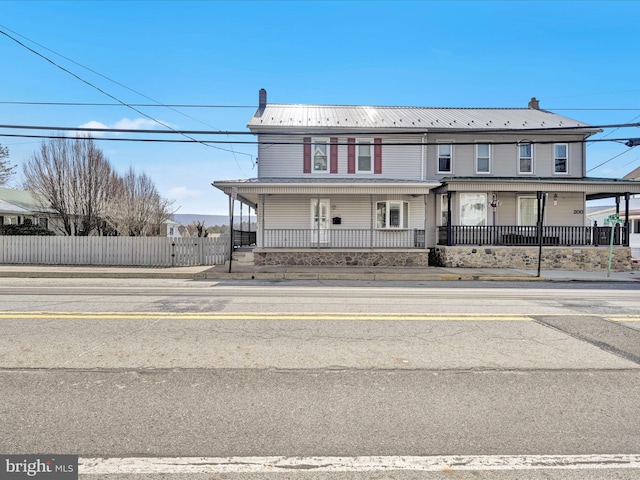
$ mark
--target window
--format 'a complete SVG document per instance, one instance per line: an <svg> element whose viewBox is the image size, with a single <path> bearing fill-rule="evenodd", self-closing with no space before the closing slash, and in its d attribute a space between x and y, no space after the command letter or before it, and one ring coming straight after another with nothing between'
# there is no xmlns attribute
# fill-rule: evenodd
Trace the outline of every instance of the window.
<svg viewBox="0 0 640 480"><path fill-rule="evenodd" d="M407 229L409 221L409 206L408 202L400 201L388 201L384 202L377 202L376 209L377 228L382 229Z"/></svg>
<svg viewBox="0 0 640 480"><path fill-rule="evenodd" d="M323 172L327 171L328 160L329 144L328 139L313 139L312 152L313 172Z"/></svg>
<svg viewBox="0 0 640 480"><path fill-rule="evenodd" d="M490 173L490 144L476 144L476 173Z"/></svg>
<svg viewBox="0 0 640 480"><path fill-rule="evenodd" d="M460 193L460 224L464 226L482 226L486 225L487 199L487 195L483 193Z"/></svg>
<svg viewBox="0 0 640 480"><path fill-rule="evenodd" d="M438 173L452 173L452 144L439 144L438 147Z"/></svg>
<svg viewBox="0 0 640 480"><path fill-rule="evenodd" d="M357 172L372 172L373 148L372 141L368 139L358 139L356 146L356 158Z"/></svg>
<svg viewBox="0 0 640 480"><path fill-rule="evenodd" d="M568 173L568 144L554 144L554 173L559 174L564 174Z"/></svg>
<svg viewBox="0 0 640 480"><path fill-rule="evenodd" d="M441 195L441 221L440 225L443 226L447 226L448 224L448 215L449 199L448 194L445 194Z"/></svg>
<svg viewBox="0 0 640 480"><path fill-rule="evenodd" d="M536 197L532 196L520 196L518 199L518 225L525 226L536 226L538 217L538 201Z"/></svg>
<svg viewBox="0 0 640 480"><path fill-rule="evenodd" d="M523 174L533 174L533 147L531 143L518 144L518 173Z"/></svg>
<svg viewBox="0 0 640 480"><path fill-rule="evenodd" d="M49 226L48 222L48 218L46 218L40 217L38 220L38 224L40 227L47 228L47 230Z"/></svg>

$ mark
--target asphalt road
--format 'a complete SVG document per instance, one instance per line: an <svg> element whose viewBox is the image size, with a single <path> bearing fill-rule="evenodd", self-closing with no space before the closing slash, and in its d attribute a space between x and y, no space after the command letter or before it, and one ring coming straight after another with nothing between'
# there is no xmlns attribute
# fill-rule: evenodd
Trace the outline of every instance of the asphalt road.
<svg viewBox="0 0 640 480"><path fill-rule="evenodd" d="M637 284L513 284L470 282L443 285L419 283L383 284L332 282L221 282L176 280L0 279L0 383L1 453L57 452L79 454L85 463L80 478L463 478L638 478L640 474L640 305ZM168 472L153 474L150 466L121 467L129 459L169 463ZM92 458L114 458L120 467L92 470ZM478 455L483 462L509 460L517 465L507 468L473 466ZM404 465L436 459L437 467L389 467L392 457ZM178 459L203 458L195 470L177 466ZM297 465L274 468L274 458L302 459ZM253 462L272 466L256 471L241 471ZM348 467L334 471L338 458L347 458Z"/></svg>

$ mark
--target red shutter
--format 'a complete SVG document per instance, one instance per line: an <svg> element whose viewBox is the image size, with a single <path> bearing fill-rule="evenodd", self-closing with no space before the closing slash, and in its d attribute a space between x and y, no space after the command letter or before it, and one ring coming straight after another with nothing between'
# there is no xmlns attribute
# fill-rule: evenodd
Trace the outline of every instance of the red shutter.
<svg viewBox="0 0 640 480"><path fill-rule="evenodd" d="M348 166L348 174L354 174L356 170L355 155L356 151L355 138L348 138L347 142L348 144L347 154Z"/></svg>
<svg viewBox="0 0 640 480"><path fill-rule="evenodd" d="M374 138L374 174L382 174L382 140L379 138Z"/></svg>
<svg viewBox="0 0 640 480"><path fill-rule="evenodd" d="M338 174L338 138L330 138L330 174Z"/></svg>
<svg viewBox="0 0 640 480"><path fill-rule="evenodd" d="M311 137L304 137L303 142L304 143L303 148L303 173L311 173Z"/></svg>

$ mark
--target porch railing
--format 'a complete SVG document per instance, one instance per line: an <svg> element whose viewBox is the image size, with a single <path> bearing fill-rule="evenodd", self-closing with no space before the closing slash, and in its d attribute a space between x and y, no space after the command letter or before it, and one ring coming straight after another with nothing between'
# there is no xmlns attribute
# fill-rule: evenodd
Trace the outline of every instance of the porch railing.
<svg viewBox="0 0 640 480"><path fill-rule="evenodd" d="M236 230L234 228L233 234L234 242L234 246L238 247L247 246L251 246L256 244L256 232L252 231Z"/></svg>
<svg viewBox="0 0 640 480"><path fill-rule="evenodd" d="M495 245L516 246L539 245L537 226L439 226L438 231L438 245ZM549 246L587 246L610 245L612 230L610 226L600 227L596 225L581 227L557 226L542 226L542 244ZM618 225L614 229L613 245L629 245L629 239L627 230L625 226ZM447 236L450 227L451 239Z"/></svg>
<svg viewBox="0 0 640 480"><path fill-rule="evenodd" d="M425 231L414 229L382 230L360 229L331 229L327 230L309 229L265 229L263 237L262 246L266 248L327 248L331 249L342 248L425 248Z"/></svg>

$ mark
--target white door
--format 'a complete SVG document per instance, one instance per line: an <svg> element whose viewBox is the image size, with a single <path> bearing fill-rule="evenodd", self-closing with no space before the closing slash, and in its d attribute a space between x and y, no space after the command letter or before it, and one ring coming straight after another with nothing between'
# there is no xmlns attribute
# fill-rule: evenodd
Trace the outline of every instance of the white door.
<svg viewBox="0 0 640 480"><path fill-rule="evenodd" d="M319 202L316 198L311 201L311 229L312 227L311 240L311 244L326 244L329 242L330 214L330 204L328 199L320 199Z"/></svg>

